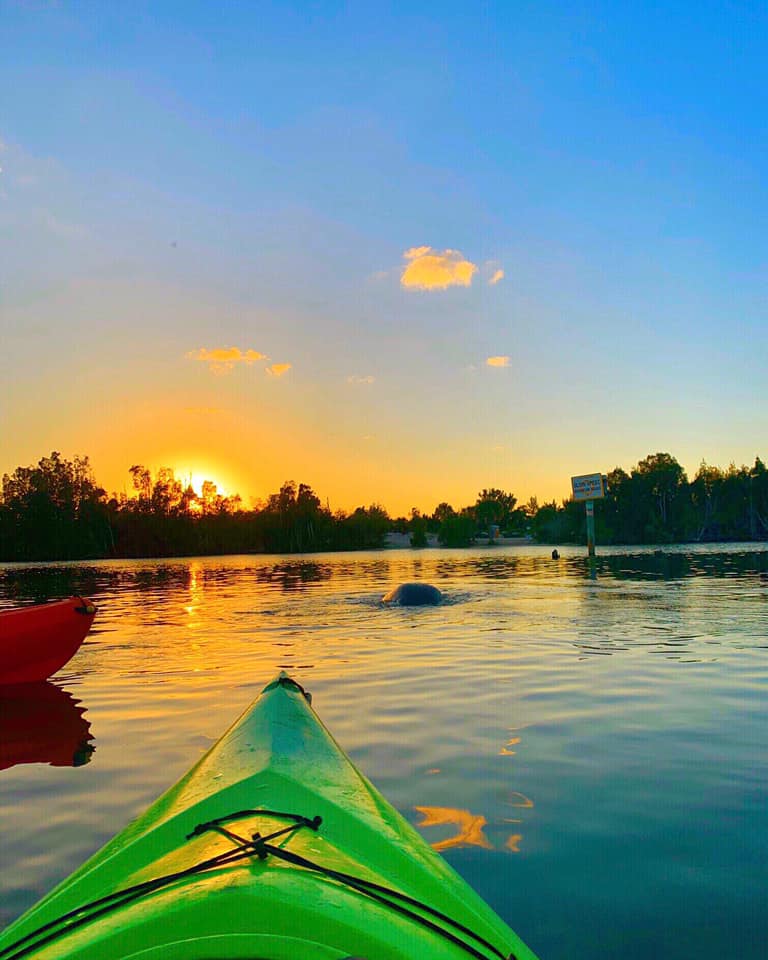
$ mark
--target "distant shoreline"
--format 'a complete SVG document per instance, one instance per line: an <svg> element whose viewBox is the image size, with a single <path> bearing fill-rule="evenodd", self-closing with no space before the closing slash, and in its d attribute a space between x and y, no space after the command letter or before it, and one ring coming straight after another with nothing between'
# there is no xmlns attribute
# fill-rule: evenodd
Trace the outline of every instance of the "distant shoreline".
<svg viewBox="0 0 768 960"><path fill-rule="evenodd" d="M386 553L398 550L408 550L417 555L425 549L437 549L456 554L487 549L491 551L498 547L531 547L546 550L556 546L561 550L568 549L577 551L576 556L586 557L586 544L537 542L529 538L499 538L490 542L483 538L469 545L456 547L447 547L438 543L435 536L430 535L425 547L417 548L411 547L408 534L395 534L398 542L389 542L377 547L365 547L357 549L326 549L299 552L285 551L238 551L207 553L184 553L131 556L126 555L71 558L54 558L27 560L0 560L0 570L20 567L82 565L101 563L118 563L122 561L173 561L235 557L292 557L301 560L329 554ZM727 548L737 546L752 548L751 552L768 552L768 540L722 540L718 541L683 541L668 543L597 544L597 560L614 556L614 551L637 550L650 556L668 556L677 552L682 548L717 547ZM561 559L573 558L573 553L561 555Z"/></svg>
<svg viewBox="0 0 768 960"><path fill-rule="evenodd" d="M510 546L534 544L536 542L530 537L497 537L491 541L484 537L480 537L467 547L449 548L445 549L465 549L480 546ZM411 548L411 533L388 532L385 537L382 549L403 548ZM439 542L437 533L426 534L427 548L444 548Z"/></svg>
<svg viewBox="0 0 768 960"><path fill-rule="evenodd" d="M648 455L628 473L618 466L602 478L604 490L588 514L583 502L575 499L539 504L535 496L521 506L512 492L492 487L480 489L475 503L456 510L445 500L427 515L412 507L410 517L391 518L380 503L333 513L308 484L286 481L278 491L246 511L239 497L219 496L215 484L205 481L200 495L164 467L154 478L150 470L136 463L130 469L134 493L109 496L95 481L87 456L67 461L55 450L37 464L3 476L0 497L0 558L5 562L248 554L297 554L401 548L496 549L533 543L550 546L585 545L589 534L600 546L655 545L768 541L768 466L757 456L753 467L720 469L703 463L692 482L672 455L661 452ZM588 535L588 515L594 523Z"/></svg>

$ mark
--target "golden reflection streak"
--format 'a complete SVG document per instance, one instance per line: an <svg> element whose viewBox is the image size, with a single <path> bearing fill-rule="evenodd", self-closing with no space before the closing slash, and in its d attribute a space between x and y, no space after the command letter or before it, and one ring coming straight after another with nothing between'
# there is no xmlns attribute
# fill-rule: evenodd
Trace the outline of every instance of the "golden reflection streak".
<svg viewBox="0 0 768 960"><path fill-rule="evenodd" d="M487 824L486 818L482 815L476 815L467 810L444 807L418 806L414 808L422 815L423 819L417 826L424 827L449 824L458 827L458 832L455 836L430 844L437 852L453 847L473 845L488 849L493 849L492 845L484 834L483 829Z"/></svg>
<svg viewBox="0 0 768 960"><path fill-rule="evenodd" d="M192 619L203 602L203 595L204 589L201 574L202 566L198 563L191 563L189 569L189 603L184 608L189 617ZM193 623L186 624L191 627Z"/></svg>
<svg viewBox="0 0 768 960"><path fill-rule="evenodd" d="M188 568L188 579L189 603L183 607L188 616L185 625L188 630L192 631L187 637L188 646L181 651L185 664L190 672L203 678L207 675L210 668L210 659L206 652L206 645L205 636L200 633L201 622L198 611L205 605L205 588L204 565L198 561L191 561Z"/></svg>

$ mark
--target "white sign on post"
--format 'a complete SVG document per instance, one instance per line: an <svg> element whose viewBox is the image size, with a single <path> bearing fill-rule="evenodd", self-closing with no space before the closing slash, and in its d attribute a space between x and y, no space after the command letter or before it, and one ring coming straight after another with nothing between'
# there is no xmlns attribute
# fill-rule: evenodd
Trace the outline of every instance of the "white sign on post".
<svg viewBox="0 0 768 960"><path fill-rule="evenodd" d="M571 478L573 495L573 499L577 501L589 501L600 498L605 497L605 490L603 484L603 476L599 473L594 474L577 476Z"/></svg>

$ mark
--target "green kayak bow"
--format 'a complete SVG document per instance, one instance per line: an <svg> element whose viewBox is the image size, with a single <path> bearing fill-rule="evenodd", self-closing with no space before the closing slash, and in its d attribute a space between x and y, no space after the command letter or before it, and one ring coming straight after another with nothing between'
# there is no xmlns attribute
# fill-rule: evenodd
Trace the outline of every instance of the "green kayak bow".
<svg viewBox="0 0 768 960"><path fill-rule="evenodd" d="M416 832L353 765L317 717L302 686L281 673L189 773L108 844L0 936L0 960L272 960L366 958L370 960L458 960L462 958L536 960L533 953Z"/></svg>

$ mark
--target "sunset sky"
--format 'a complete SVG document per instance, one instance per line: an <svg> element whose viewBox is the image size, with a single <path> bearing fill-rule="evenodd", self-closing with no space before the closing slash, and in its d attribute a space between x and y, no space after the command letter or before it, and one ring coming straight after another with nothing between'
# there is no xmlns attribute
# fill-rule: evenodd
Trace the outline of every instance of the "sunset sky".
<svg viewBox="0 0 768 960"><path fill-rule="evenodd" d="M650 452L669 451L693 474L702 458L720 467L768 456L767 7L748 3L580 3L104 2L0 0L0 474L51 453L89 454L98 480L112 491L127 488L133 463L214 479L225 491L263 498L287 479L306 482L335 510L380 501L394 514L473 502L480 487L493 485L542 500L567 496L571 474L630 467Z"/></svg>

